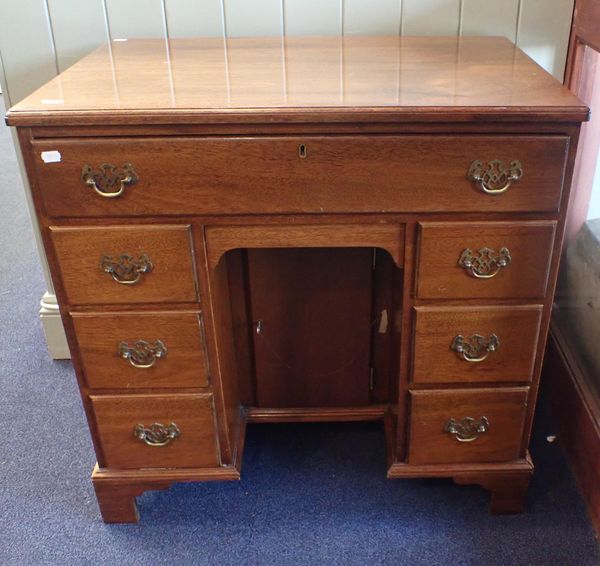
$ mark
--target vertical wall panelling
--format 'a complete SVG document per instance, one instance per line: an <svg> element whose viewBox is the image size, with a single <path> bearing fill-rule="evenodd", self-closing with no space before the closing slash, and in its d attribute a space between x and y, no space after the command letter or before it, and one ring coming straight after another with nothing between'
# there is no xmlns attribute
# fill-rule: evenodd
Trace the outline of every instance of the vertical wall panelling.
<svg viewBox="0 0 600 566"><path fill-rule="evenodd" d="M460 0L404 0L402 4L402 29L404 35L457 35L459 28L460 10L461 4ZM491 3L497 4L495 0Z"/></svg>
<svg viewBox="0 0 600 566"><path fill-rule="evenodd" d="M34 1L2 3L0 23L0 66L3 96L7 107L17 102L57 74L56 57L45 0ZM39 227L37 223L31 194L27 188L27 178L21 153L17 141L16 132L13 128L11 133L15 146L18 163L25 186L25 196L31 219L33 231L39 253L47 290L43 298L49 301L43 304L40 313L42 317L49 312L53 312L53 319L58 322L58 330L54 336L48 336L47 342L52 358L63 358L69 355L47 262L43 249ZM62 92L58 88L53 98L60 100ZM61 345L57 348L52 347L56 344L55 335Z"/></svg>
<svg viewBox="0 0 600 566"><path fill-rule="evenodd" d="M562 81L566 58L573 8L573 0L523 0L522 5L520 22L517 39L518 46L558 79Z"/></svg>
<svg viewBox="0 0 600 566"><path fill-rule="evenodd" d="M79 0L47 0L49 14L53 32L59 69L60 73L83 56L108 40L107 30L105 25L103 0L94 0L83 3Z"/></svg>
<svg viewBox="0 0 600 566"><path fill-rule="evenodd" d="M341 35L343 30L342 15L344 0L284 0L285 30L285 35Z"/></svg>
<svg viewBox="0 0 600 566"><path fill-rule="evenodd" d="M10 103L10 98L8 94L8 90L6 78L2 61L2 54L0 50L0 95L4 94L4 103L7 108Z"/></svg>
<svg viewBox="0 0 600 566"><path fill-rule="evenodd" d="M279 36L283 34L282 25L282 0L223 0L225 9L225 28L228 37L259 36Z"/></svg>
<svg viewBox="0 0 600 566"><path fill-rule="evenodd" d="M201 36L212 37L221 37L223 33L222 8L222 0L164 0L166 13L168 35L170 38L187 37L197 37Z"/></svg>
<svg viewBox="0 0 600 566"><path fill-rule="evenodd" d="M161 0L105 0L107 10L109 27L111 36L114 39L148 37L164 37L164 17L163 6Z"/></svg>
<svg viewBox="0 0 600 566"><path fill-rule="evenodd" d="M14 104L57 74L56 57L46 4L44 0L2 3L0 23L0 50L3 74L2 79L3 95L7 105ZM37 222L32 221L48 290L53 293L52 284L42 246ZM17 145L17 156L23 180L26 184L26 175L21 155ZM34 211L30 192L26 190L26 197L29 210ZM61 100L61 91L57 86L52 102ZM16 146L16 134L12 130L13 140ZM35 214L31 213L31 217L35 220Z"/></svg>
<svg viewBox="0 0 600 566"><path fill-rule="evenodd" d="M379 0L374 7L373 0L343 0L343 30L345 35L351 35L355 34L366 35L394 35L399 33L400 26L401 0Z"/></svg>
<svg viewBox="0 0 600 566"><path fill-rule="evenodd" d="M0 47L8 89L13 104L55 76L57 72L54 47L44 0L32 0L25 2L2 2L0 22ZM58 91L55 98L60 98Z"/></svg>
<svg viewBox="0 0 600 566"><path fill-rule="evenodd" d="M516 37L517 21L519 10L519 4L521 0L505 0L493 2L483 2L480 0L463 0L461 27L462 35L479 35L502 36L507 38L514 42Z"/></svg>

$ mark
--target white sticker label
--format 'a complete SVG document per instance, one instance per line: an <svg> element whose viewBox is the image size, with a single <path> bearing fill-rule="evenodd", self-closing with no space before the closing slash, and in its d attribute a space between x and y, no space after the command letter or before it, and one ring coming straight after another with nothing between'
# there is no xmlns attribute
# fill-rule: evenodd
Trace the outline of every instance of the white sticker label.
<svg viewBox="0 0 600 566"><path fill-rule="evenodd" d="M61 155L59 151L55 150L51 151L45 151L41 152L41 157L45 164L46 163L53 163L60 162L61 160Z"/></svg>
<svg viewBox="0 0 600 566"><path fill-rule="evenodd" d="M63 99L42 99L41 102L42 104L49 105L55 105L62 104L64 103Z"/></svg>
<svg viewBox="0 0 600 566"><path fill-rule="evenodd" d="M383 309L381 313L379 328L378 332L380 333L378 334L385 334L387 333L388 323L388 316L387 309Z"/></svg>
<svg viewBox="0 0 600 566"><path fill-rule="evenodd" d="M113 42L127 42L128 40L128 38L117 38L113 39Z"/></svg>

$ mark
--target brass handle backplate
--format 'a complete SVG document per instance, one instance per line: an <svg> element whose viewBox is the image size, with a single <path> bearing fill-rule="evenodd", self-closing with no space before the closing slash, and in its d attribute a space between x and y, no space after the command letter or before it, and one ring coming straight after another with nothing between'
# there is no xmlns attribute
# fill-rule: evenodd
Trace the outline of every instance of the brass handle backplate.
<svg viewBox="0 0 600 566"><path fill-rule="evenodd" d="M481 362L485 360L489 354L495 351L499 348L500 342L497 336L493 334L486 338L478 334L474 334L467 338L461 335L457 335L453 340L450 346L451 350L455 351L460 357L468 362Z"/></svg>
<svg viewBox="0 0 600 566"><path fill-rule="evenodd" d="M475 159L471 164L466 177L471 181L476 182L481 190L486 193L492 195L498 195L503 193L514 183L518 182L523 175L523 170L521 162L517 160L511 161L509 167L501 160L491 160L485 164L481 161Z"/></svg>
<svg viewBox="0 0 600 566"><path fill-rule="evenodd" d="M158 447L166 446L172 441L180 436L181 432L175 423L172 422L168 425L164 425L160 423L153 423L150 427L146 427L142 424L137 424L134 428L134 436L149 446Z"/></svg>
<svg viewBox="0 0 600 566"><path fill-rule="evenodd" d="M135 184L138 180L138 176L131 163L125 163L119 171L115 165L106 163L101 165L96 171L89 165L84 165L81 174L81 180L88 186L92 187L97 194L105 198L115 198L121 196L125 190L126 186Z"/></svg>
<svg viewBox="0 0 600 566"><path fill-rule="evenodd" d="M154 266L146 254L141 254L137 260L133 256L126 254L122 254L115 257L104 255L101 257L100 266L102 271L110 274L115 281L121 284L132 285L138 283L142 274L151 272Z"/></svg>
<svg viewBox="0 0 600 566"><path fill-rule="evenodd" d="M131 347L127 342L123 341L119 343L118 350L118 354L123 358L128 360L133 367L141 369L147 369L153 367L158 359L166 357L167 349L164 343L160 340L156 340L152 343L142 340L137 340Z"/></svg>
<svg viewBox="0 0 600 566"><path fill-rule="evenodd" d="M496 252L492 249L485 247L475 252L469 248L462 251L458 261L459 266L469 271L475 278L487 279L495 277L501 269L506 267L510 264L512 259L508 248L504 247L500 248L499 252Z"/></svg>
<svg viewBox="0 0 600 566"><path fill-rule="evenodd" d="M478 419L475 419L471 417L465 417L459 420L452 418L449 419L444 428L444 431L453 436L458 442L471 442L479 438L481 434L486 433L489 429L490 424L488 419L484 415Z"/></svg>

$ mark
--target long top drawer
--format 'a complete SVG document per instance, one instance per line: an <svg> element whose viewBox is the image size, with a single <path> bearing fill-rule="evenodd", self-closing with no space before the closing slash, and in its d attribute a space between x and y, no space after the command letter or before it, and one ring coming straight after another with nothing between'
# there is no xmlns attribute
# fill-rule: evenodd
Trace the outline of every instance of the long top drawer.
<svg viewBox="0 0 600 566"><path fill-rule="evenodd" d="M351 136L222 137L122 139L62 139L33 141L36 180L47 214L52 217L127 216L165 214L325 213L445 212L460 211L558 211L569 140L566 136L450 135L356 135Z"/></svg>

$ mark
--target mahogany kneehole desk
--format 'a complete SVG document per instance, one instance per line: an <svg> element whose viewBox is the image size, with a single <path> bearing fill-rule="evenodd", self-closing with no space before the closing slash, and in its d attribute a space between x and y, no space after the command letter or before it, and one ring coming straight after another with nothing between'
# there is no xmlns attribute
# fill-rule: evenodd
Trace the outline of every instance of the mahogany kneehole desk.
<svg viewBox="0 0 600 566"><path fill-rule="evenodd" d="M10 110L7 123L16 126L98 462L92 478L105 522L137 522L136 495L178 482L240 479L246 422L383 420L387 443L387 477L450 477L460 484L478 484L490 490L492 513L520 512L533 468L528 446L556 278L580 122L587 120L588 108L505 39L485 38L346 37L175 40L129 40L98 49Z"/></svg>

